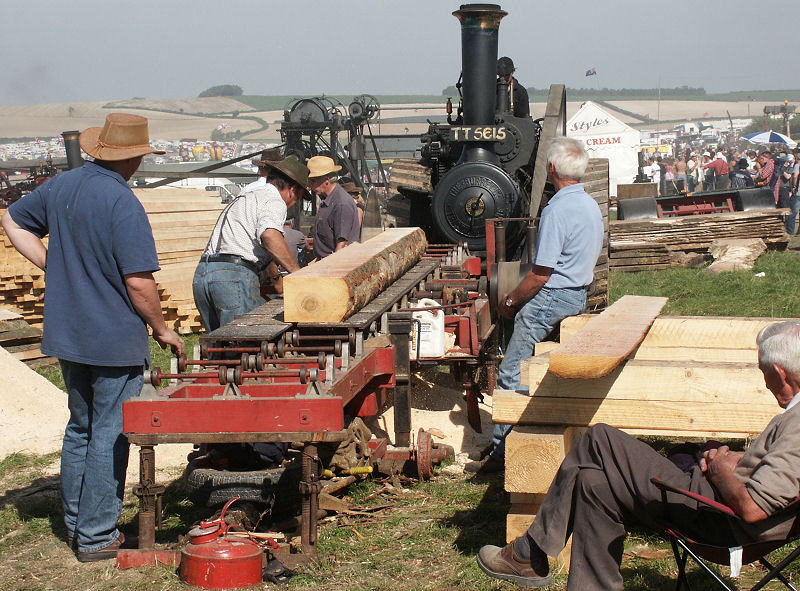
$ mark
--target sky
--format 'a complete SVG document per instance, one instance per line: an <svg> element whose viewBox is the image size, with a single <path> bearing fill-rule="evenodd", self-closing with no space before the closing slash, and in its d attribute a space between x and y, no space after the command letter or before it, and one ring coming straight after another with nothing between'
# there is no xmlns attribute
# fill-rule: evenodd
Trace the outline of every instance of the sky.
<svg viewBox="0 0 800 591"><path fill-rule="evenodd" d="M280 0L136 0L121 2L113 0L3 0L4 25L0 43L4 57L0 90L0 106L114 100L133 98L189 98L217 84L237 84L248 94L309 96L371 94L437 94L456 82L461 66L459 21L451 14L460 4L438 0L344 0L330 1ZM668 2L571 0L549 3L538 0L507 0L499 4L509 14L500 22L499 55L512 56L517 69L516 76L525 87L545 88L556 82L572 87L645 88L686 86L703 87L709 92L800 88L796 46L800 21L800 1L748 0L672 0ZM595 68L598 76L584 77L589 68Z"/></svg>

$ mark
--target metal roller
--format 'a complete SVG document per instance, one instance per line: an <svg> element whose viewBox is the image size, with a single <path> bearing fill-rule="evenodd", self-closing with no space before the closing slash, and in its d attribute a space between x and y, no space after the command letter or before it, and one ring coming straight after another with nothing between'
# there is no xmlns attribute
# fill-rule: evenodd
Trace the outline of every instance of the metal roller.
<svg viewBox="0 0 800 591"><path fill-rule="evenodd" d="M637 198L622 199L618 201L617 219L622 220L629 220L658 218L658 207L655 197L641 197Z"/></svg>

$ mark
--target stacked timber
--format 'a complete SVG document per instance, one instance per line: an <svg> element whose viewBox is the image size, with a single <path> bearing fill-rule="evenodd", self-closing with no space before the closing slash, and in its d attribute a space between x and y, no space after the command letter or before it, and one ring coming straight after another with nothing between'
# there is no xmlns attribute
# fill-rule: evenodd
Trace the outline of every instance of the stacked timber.
<svg viewBox="0 0 800 591"><path fill-rule="evenodd" d="M657 317L647 330L648 312L636 315L637 330L632 330L622 310L614 309L619 330L613 327L613 317L592 328L588 323L599 317L586 315L564 319L561 330L562 346L537 346L537 355L522 364L521 383L530 387L529 393L495 390L493 397L493 421L515 425L506 442L506 488L513 504L507 522L507 540L515 539L529 527L563 458L589 426L603 422L635 435L679 436L698 439L721 438L747 438L762 431L780 409L766 386L757 364L756 334L775 319L702 317ZM614 368L603 376L576 380L574 376L590 375L600 366ZM571 377L559 377L552 372L554 366ZM611 360L628 356L616 368ZM566 552L558 560L568 565ZM650 311L658 309L656 301ZM565 364L572 358L571 368Z"/></svg>
<svg viewBox="0 0 800 591"><path fill-rule="evenodd" d="M13 311L22 316L29 325L41 328L43 317L44 303L39 298L44 292L45 285L44 272L18 253L11 243L4 231L0 228L0 306Z"/></svg>
<svg viewBox="0 0 800 591"><path fill-rule="evenodd" d="M21 315L4 308L0 308L0 346L11 354L11 356L23 362L30 367L38 367L57 363L56 359L43 354L40 349L42 334L41 330L28 324Z"/></svg>
<svg viewBox="0 0 800 591"><path fill-rule="evenodd" d="M686 255L693 252L708 255L713 240L727 238L733 239L760 238L772 249L784 249L790 240L784 226L783 217L789 211L785 209L767 210L759 210L637 220L617 220L610 223L610 244L609 261L611 269L625 271L652 270L685 265Z"/></svg>
<svg viewBox="0 0 800 591"><path fill-rule="evenodd" d="M403 159L399 158L393 160L390 171L390 194L396 193L400 192L398 187L408 187L418 191L432 193L433 189L431 181L431 168L424 165L417 159Z"/></svg>
<svg viewBox="0 0 800 591"><path fill-rule="evenodd" d="M669 250L665 245L657 243L620 241L612 242L609 254L609 268L618 271L658 270L678 266L678 259L674 256L674 252Z"/></svg>
<svg viewBox="0 0 800 591"><path fill-rule="evenodd" d="M591 312L601 311L608 306L609 250L609 170L608 159L589 159L587 170L582 180L586 192L594 198L600 208L603 217L604 231L604 238L602 250L594 270L594 281L593 290L588 294L586 309Z"/></svg>
<svg viewBox="0 0 800 591"><path fill-rule="evenodd" d="M197 189L133 189L136 195L142 203L150 221L161 268L155 275L161 301L163 315L168 326L183 334L200 332L203 328L192 294L192 278L198 261L209 239L212 230L221 211L225 207L215 193Z"/></svg>
<svg viewBox="0 0 800 591"><path fill-rule="evenodd" d="M224 205L220 201L217 194L198 189L133 189L136 195L142 203L150 221L161 268L156 274L163 313L168 325L181 333L199 332L203 328L192 297L192 278L195 267L206 245L214 225ZM45 291L44 273L23 257L14 249L4 232L0 231L0 304L22 315L29 325L41 328L44 304L38 299Z"/></svg>

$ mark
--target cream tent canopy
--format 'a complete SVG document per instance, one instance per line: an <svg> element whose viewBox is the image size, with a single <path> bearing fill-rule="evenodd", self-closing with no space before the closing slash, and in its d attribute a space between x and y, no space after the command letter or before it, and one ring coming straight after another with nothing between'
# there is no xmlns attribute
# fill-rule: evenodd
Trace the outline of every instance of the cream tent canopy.
<svg viewBox="0 0 800 591"><path fill-rule="evenodd" d="M632 183L638 171L638 154L640 147L640 133L613 116L593 102L589 101L584 103L574 116L567 123L567 136L582 141L591 158L605 158L609 159L610 195L616 196L616 188L618 183Z"/></svg>

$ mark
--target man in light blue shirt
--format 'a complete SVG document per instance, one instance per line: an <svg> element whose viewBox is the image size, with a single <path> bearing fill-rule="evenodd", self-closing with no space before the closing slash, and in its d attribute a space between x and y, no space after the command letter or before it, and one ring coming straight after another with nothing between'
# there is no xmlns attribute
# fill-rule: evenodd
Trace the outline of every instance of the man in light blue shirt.
<svg viewBox="0 0 800 591"><path fill-rule="evenodd" d="M584 176L588 162L588 155L578 141L563 136L552 139L547 152L547 175L557 192L542 211L533 268L512 291L501 298L499 309L501 315L514 321L514 330L499 368L497 388L520 390L520 362L534 355L534 345L544 339L564 317L580 314L586 305L587 288L593 281L593 270L602 249L604 229L601 211L593 198L586 193L580 180ZM486 472L503 470L506 437L512 425L496 424L493 432L491 452L485 461L468 464L466 469Z"/></svg>

